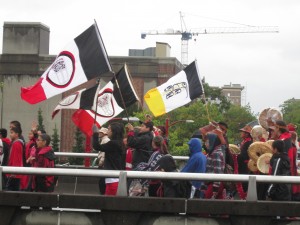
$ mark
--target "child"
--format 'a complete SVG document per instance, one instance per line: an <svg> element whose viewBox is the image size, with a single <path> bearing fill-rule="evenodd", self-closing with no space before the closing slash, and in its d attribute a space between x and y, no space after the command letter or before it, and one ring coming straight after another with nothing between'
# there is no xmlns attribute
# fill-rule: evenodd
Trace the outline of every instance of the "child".
<svg viewBox="0 0 300 225"><path fill-rule="evenodd" d="M20 128L16 127L12 127L10 131L10 137L12 141L9 158L8 161L8 166L19 167L23 167L23 160L24 142L20 139L21 133L21 132ZM20 189L20 183L22 176L23 175L19 175L7 174L7 180L6 189L12 191L19 191Z"/></svg>

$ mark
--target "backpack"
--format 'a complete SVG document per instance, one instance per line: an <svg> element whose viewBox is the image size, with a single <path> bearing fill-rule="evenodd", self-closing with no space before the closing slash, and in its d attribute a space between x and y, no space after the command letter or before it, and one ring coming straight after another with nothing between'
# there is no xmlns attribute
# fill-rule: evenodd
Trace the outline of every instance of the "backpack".
<svg viewBox="0 0 300 225"><path fill-rule="evenodd" d="M179 181L176 185L176 190L179 196L179 197L186 198L190 198L192 189L192 185L190 181L188 180L183 180Z"/></svg>
<svg viewBox="0 0 300 225"><path fill-rule="evenodd" d="M190 199L189 198L191 197L192 187L192 183L188 180L180 180L174 184L174 188L177 194L177 197L182 198ZM157 192L157 196L160 197L164 197L163 184L163 182L158 189Z"/></svg>

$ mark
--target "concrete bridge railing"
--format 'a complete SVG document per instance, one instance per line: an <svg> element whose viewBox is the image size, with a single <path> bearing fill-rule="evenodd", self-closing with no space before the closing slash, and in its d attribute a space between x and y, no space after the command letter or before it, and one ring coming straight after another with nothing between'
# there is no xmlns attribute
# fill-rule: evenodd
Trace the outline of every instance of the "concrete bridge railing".
<svg viewBox="0 0 300 225"><path fill-rule="evenodd" d="M71 177L69 176L84 177L106 177L119 178L118 196L82 195L68 194L46 193L10 192L0 190L0 215L6 216L11 215L7 221L15 216L13 213L9 214L9 209L15 209L21 206L38 206L54 208L67 208L78 209L101 210L102 219L106 221L102 224L126 224L135 225L144 224L137 222L147 217L151 222L155 216L170 215L178 215L184 216L185 220L182 224L198 224L186 221L194 221L193 216L197 215L195 221L199 222L203 215L228 215L225 219L221 218L221 223L212 222L203 224L254 224L260 225L273 223L276 216L300 216L300 202L287 202L261 201L257 200L256 187L256 182L271 183L295 183L300 184L300 177L284 176L248 175L220 174L173 173L158 172L122 171L89 169L41 168L0 167L0 183L3 175L7 173L12 174L51 175ZM248 194L246 200L216 200L172 198L127 197L127 178L133 179L135 178L154 179L218 181L248 182ZM52 211L53 212L48 214L59 218L58 214ZM100 215L97 213L89 216L96 217ZM275 224L284 224L282 220ZM39 219L44 220L42 215ZM56 223L61 225L64 223Z"/></svg>

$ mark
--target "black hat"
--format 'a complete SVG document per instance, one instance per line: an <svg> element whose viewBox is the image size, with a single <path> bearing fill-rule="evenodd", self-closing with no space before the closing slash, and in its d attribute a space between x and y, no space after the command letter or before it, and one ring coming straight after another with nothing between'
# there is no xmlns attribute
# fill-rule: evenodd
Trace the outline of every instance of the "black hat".
<svg viewBox="0 0 300 225"><path fill-rule="evenodd" d="M162 156L157 163L157 165L156 170L161 169L162 169L166 172L171 172L176 170L176 166L175 161L171 155L167 154L167 155Z"/></svg>

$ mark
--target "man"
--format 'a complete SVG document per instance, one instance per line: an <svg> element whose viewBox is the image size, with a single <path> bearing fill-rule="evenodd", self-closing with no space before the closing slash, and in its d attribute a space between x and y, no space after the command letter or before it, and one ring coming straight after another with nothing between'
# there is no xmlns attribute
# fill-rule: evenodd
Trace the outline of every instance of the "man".
<svg viewBox="0 0 300 225"><path fill-rule="evenodd" d="M23 167L23 159L24 143L20 138L21 134L21 130L17 127L12 127L10 131L10 137L12 141L9 158L8 161L8 166L19 167ZM20 183L22 176L23 175L7 174L7 180L6 189L10 191L19 191L20 189Z"/></svg>
<svg viewBox="0 0 300 225"><path fill-rule="evenodd" d="M142 123L138 134L136 136L134 133L134 128L131 123L127 124L127 143L128 147L134 148L132 163L133 168L135 168L139 163L143 162L147 163L149 159L153 152L152 148L152 144L153 134L152 135L153 127L153 122L148 120L146 120L146 121Z"/></svg>

